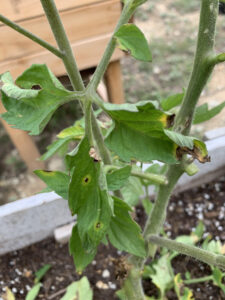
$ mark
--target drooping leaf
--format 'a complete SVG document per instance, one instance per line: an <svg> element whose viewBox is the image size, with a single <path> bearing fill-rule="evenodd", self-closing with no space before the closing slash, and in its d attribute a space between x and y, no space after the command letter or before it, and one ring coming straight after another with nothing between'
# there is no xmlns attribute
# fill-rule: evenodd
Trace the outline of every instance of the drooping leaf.
<svg viewBox="0 0 225 300"><path fill-rule="evenodd" d="M125 184L128 179L130 175L131 170L131 166L128 165L124 167L117 170L112 171L112 172L107 174L106 177L108 188L108 189L112 191L117 190L118 190Z"/></svg>
<svg viewBox="0 0 225 300"><path fill-rule="evenodd" d="M38 283L34 285L30 290L26 296L25 300L35 300L39 293L41 287L41 283Z"/></svg>
<svg viewBox="0 0 225 300"><path fill-rule="evenodd" d="M40 282L40 280L44 277L47 272L51 267L51 265L49 264L45 264L43 267L36 272L35 273L35 281L34 279L35 284L39 282Z"/></svg>
<svg viewBox="0 0 225 300"><path fill-rule="evenodd" d="M209 120L221 112L225 106L225 101L220 104L216 106L209 110L208 108L208 104L206 103L202 104L202 105L196 108L196 111L194 117L193 124L198 124Z"/></svg>
<svg viewBox="0 0 225 300"><path fill-rule="evenodd" d="M183 99L184 93L180 93L178 94L177 94L170 96L169 97L162 100L161 100L160 104L162 108L164 111L168 111L173 108L181 104L181 103Z"/></svg>
<svg viewBox="0 0 225 300"><path fill-rule="evenodd" d="M2 95L2 101L7 111L1 117L13 126L12 127L24 130L29 131L31 135L36 135L41 133L51 118L56 109L63 104L71 100L71 92L65 89L47 67L46 65L33 65L21 75L17 79L15 84L9 73L4 74L0 77L3 84L1 91ZM32 89L33 86L40 86L39 90Z"/></svg>
<svg viewBox="0 0 225 300"><path fill-rule="evenodd" d="M106 138L106 145L119 156L123 160L127 162L133 159L149 162L155 159L169 163L176 163L175 151L176 147L172 141L167 136L164 132L163 129L171 126L173 121L173 115L165 113L158 109L156 103L151 101L144 101L136 104L117 105L109 104L104 104L104 108L105 110L115 122L114 127Z"/></svg>
<svg viewBox="0 0 225 300"><path fill-rule="evenodd" d="M114 35L116 39L120 49L125 51L129 51L133 57L139 60L147 61L151 61L152 60L152 56L149 48L148 43L144 35L141 31L136 25L132 24L123 24L119 29Z"/></svg>
<svg viewBox="0 0 225 300"><path fill-rule="evenodd" d="M70 255L72 255L76 269L76 270L78 273L82 272L89 263L94 259L96 252L96 251L89 253L83 248L82 244L78 231L77 225L76 224L73 228L72 233L70 239L69 245Z"/></svg>
<svg viewBox="0 0 225 300"><path fill-rule="evenodd" d="M46 183L46 185L54 191L64 199L68 200L68 192L70 177L66 174L62 172L58 171L49 171L39 170L35 170L34 173L42 180Z"/></svg>
<svg viewBox="0 0 225 300"><path fill-rule="evenodd" d="M140 227L133 221L129 213L131 210L129 206L120 199L114 197L114 215L111 219L109 230L107 232L109 239L113 246L122 251L125 251L132 254L142 257L146 256L145 244L143 239L140 233L141 231Z"/></svg>
<svg viewBox="0 0 225 300"><path fill-rule="evenodd" d="M209 158L205 143L201 141L194 137L189 136L185 136L179 133L168 130L165 129L164 131L167 136L179 146L179 147L176 152L176 153L179 158L180 154L181 156L184 154L189 154L193 156L194 158L198 159L199 162L203 163L211 161L210 160L210 156Z"/></svg>
<svg viewBox="0 0 225 300"><path fill-rule="evenodd" d="M68 156L70 159L68 164L72 169L72 174L69 189L69 206L72 214L77 214L78 230L84 249L93 252L107 231L112 213L112 198L108 195L105 175L102 169L101 162L96 160L90 156L90 150L91 148L86 136L80 143L73 156Z"/></svg>
<svg viewBox="0 0 225 300"><path fill-rule="evenodd" d="M78 281L74 282L67 287L67 289L66 294L60 299L63 300L92 300L93 298L93 293L90 286L89 282L86 276L84 276Z"/></svg>

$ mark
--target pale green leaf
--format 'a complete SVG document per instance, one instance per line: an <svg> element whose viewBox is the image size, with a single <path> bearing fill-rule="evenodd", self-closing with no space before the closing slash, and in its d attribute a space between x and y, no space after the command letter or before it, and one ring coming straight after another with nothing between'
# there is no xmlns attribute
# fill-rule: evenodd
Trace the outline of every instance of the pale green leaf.
<svg viewBox="0 0 225 300"><path fill-rule="evenodd" d="M205 103L200 106L196 108L196 112L195 112L193 124L198 124L209 120L221 112L225 106L225 101L223 102L217 106L216 106L209 110L208 108L208 104L206 103Z"/></svg>
<svg viewBox="0 0 225 300"><path fill-rule="evenodd" d="M133 57L139 60L147 61L151 61L152 60L152 56L149 48L148 43L144 35L141 31L136 25L132 24L123 24L119 29L114 35L116 39L120 49L125 51L129 51Z"/></svg>
<svg viewBox="0 0 225 300"><path fill-rule="evenodd" d="M2 101L7 111L1 117L14 127L30 132L30 134L35 135L40 134L51 118L56 109L63 104L71 100L71 92L65 89L49 70L46 65L33 65L22 74L22 75L17 78L16 83L9 79L10 75L2 75L1 79L3 83L2 90ZM39 90L32 89L33 86L40 86Z"/></svg>
<svg viewBox="0 0 225 300"><path fill-rule="evenodd" d="M141 235L141 230L139 226L132 219L129 213L130 207L120 199L114 197L114 215L111 219L110 225L109 229L107 233L110 241L113 246L122 251L126 251L127 252L141 257L145 257L146 253L144 240Z"/></svg>
<svg viewBox="0 0 225 300"><path fill-rule="evenodd" d="M121 190L124 200L128 205L133 206L137 205L140 199L141 195L145 194L144 193L142 185L140 179L136 177L132 176L130 176L125 184L121 189Z"/></svg>
<svg viewBox="0 0 225 300"><path fill-rule="evenodd" d="M66 174L62 172L58 171L49 171L39 170L35 170L34 173L42 180L46 183L46 185L54 191L60 196L64 199L68 200L68 192L70 177Z"/></svg>
<svg viewBox="0 0 225 300"><path fill-rule="evenodd" d="M167 111L175 107L180 105L183 99L184 93L181 93L177 94L170 96L169 97L164 99L160 101L160 104L163 110L166 111Z"/></svg>
<svg viewBox="0 0 225 300"><path fill-rule="evenodd" d="M36 299L39 293L41 287L41 283L38 283L34 285L31 289L26 296L25 300L32 300Z"/></svg>
<svg viewBox="0 0 225 300"><path fill-rule="evenodd" d="M60 299L63 300L92 300L93 298L93 293L90 286L89 282L86 276L84 276L78 281L74 282L67 287L67 289L66 294Z"/></svg>
<svg viewBox="0 0 225 300"><path fill-rule="evenodd" d="M47 151L42 155L40 159L42 160L46 160L52 156L56 153L58 152L67 145L68 145L72 138L68 137L63 139L58 139L53 142L47 147Z"/></svg>

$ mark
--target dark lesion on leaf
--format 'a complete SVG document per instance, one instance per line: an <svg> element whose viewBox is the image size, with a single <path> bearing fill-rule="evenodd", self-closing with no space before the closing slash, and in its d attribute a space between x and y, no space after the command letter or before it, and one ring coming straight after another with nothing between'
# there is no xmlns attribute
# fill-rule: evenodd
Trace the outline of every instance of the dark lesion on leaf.
<svg viewBox="0 0 225 300"><path fill-rule="evenodd" d="M99 222L94 226L98 229L101 227L101 223Z"/></svg>
<svg viewBox="0 0 225 300"><path fill-rule="evenodd" d="M174 125L175 115L176 114L171 114L173 115L169 115L167 118L167 123L166 127L169 128L173 126Z"/></svg>
<svg viewBox="0 0 225 300"><path fill-rule="evenodd" d="M204 163L212 161L211 160L210 156L207 155L203 156L202 155L199 149L195 146L191 149L187 147L180 147L178 146L176 150L176 156L178 160L181 160L183 155L185 154L189 154L190 155L195 159L197 159L200 163Z"/></svg>
<svg viewBox="0 0 225 300"><path fill-rule="evenodd" d="M84 176L82 180L82 184L85 185L89 184L91 180L91 176L89 174L85 176Z"/></svg>

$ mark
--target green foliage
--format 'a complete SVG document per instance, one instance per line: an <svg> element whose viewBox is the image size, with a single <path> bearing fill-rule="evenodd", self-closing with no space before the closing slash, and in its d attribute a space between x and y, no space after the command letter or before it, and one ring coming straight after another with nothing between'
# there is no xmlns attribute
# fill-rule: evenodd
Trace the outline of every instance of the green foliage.
<svg viewBox="0 0 225 300"><path fill-rule="evenodd" d="M130 207L120 199L114 197L114 216L111 218L110 227L107 233L110 241L113 246L122 251L125 251L140 257L145 257L146 255L145 245L143 237L141 235L141 230L139 226L134 222L128 212L131 211Z"/></svg>
<svg viewBox="0 0 225 300"><path fill-rule="evenodd" d="M139 60L147 61L151 61L152 60L152 56L149 48L147 40L146 40L144 35L136 25L132 24L124 24L126 25L122 25L119 29L114 35L116 39L120 49L125 51L129 51L133 57Z"/></svg>
<svg viewBox="0 0 225 300"><path fill-rule="evenodd" d="M92 300L93 298L93 293L90 287L89 281L88 280L86 276L84 276L78 281L74 282L67 287L67 290L65 294L61 299L62 300L73 300L77 299L82 300Z"/></svg>
<svg viewBox="0 0 225 300"><path fill-rule="evenodd" d="M39 293L41 287L41 283L38 283L34 285L30 290L26 296L25 300L32 300L36 299Z"/></svg>
<svg viewBox="0 0 225 300"><path fill-rule="evenodd" d="M35 278L34 282L35 284L39 282L40 282L40 280L44 277L47 272L51 267L51 265L49 264L44 265L41 269L40 269L36 272L35 273Z"/></svg>
<svg viewBox="0 0 225 300"><path fill-rule="evenodd" d="M49 171L39 170L35 170L34 172L40 179L44 181L49 188L54 191L60 196L64 199L68 199L68 193L69 183L69 179L70 179L68 175L62 172L58 171Z"/></svg>
<svg viewBox="0 0 225 300"><path fill-rule="evenodd" d="M33 66L26 70L22 75L18 77L15 83L9 73L6 73L1 76L1 80L3 84L1 91L3 104L8 111L1 116L5 120L15 128L17 128L28 131L33 135L40 134L51 118L56 109L63 104L71 100L71 92L66 90L46 66L47 65L31 65ZM33 86L40 86L41 89L37 90L32 89Z"/></svg>
<svg viewBox="0 0 225 300"><path fill-rule="evenodd" d="M90 252L95 250L97 246L107 231L113 211L113 202L107 191L107 185L105 175L102 169L102 164L91 157L89 153L91 149L90 145L86 137L80 142L77 148L76 154L68 157L70 159L69 166L72 173L69 188L69 206L72 214L77 214L78 230L84 249Z"/></svg>
<svg viewBox="0 0 225 300"><path fill-rule="evenodd" d="M107 174L106 177L108 189L112 191L119 190L127 181L130 175L131 170L131 166L127 165L127 166L121 168L117 170L112 171L112 172Z"/></svg>
<svg viewBox="0 0 225 300"><path fill-rule="evenodd" d="M209 120L215 116L220 113L225 106L225 101L223 102L217 106L216 106L209 110L208 108L208 104L206 103L198 107L197 107L193 122L194 124L198 124Z"/></svg>

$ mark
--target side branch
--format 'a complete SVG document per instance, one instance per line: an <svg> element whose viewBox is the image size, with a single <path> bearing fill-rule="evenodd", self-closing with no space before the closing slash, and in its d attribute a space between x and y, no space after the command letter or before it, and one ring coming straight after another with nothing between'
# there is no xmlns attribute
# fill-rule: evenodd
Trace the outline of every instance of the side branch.
<svg viewBox="0 0 225 300"><path fill-rule="evenodd" d="M10 27L16 31L30 39L44 48L48 50L58 57L61 58L62 58L63 54L62 52L47 42L43 40L37 36L33 34L17 24L8 19L2 15L0 13L0 21L6 25Z"/></svg>
<svg viewBox="0 0 225 300"><path fill-rule="evenodd" d="M216 254L199 248L198 247L189 245L165 238L160 237L156 235L150 235L149 237L149 241L159 246L161 246L180 253L194 258L206 263L210 265L213 265L221 268L225 268L225 256Z"/></svg>

